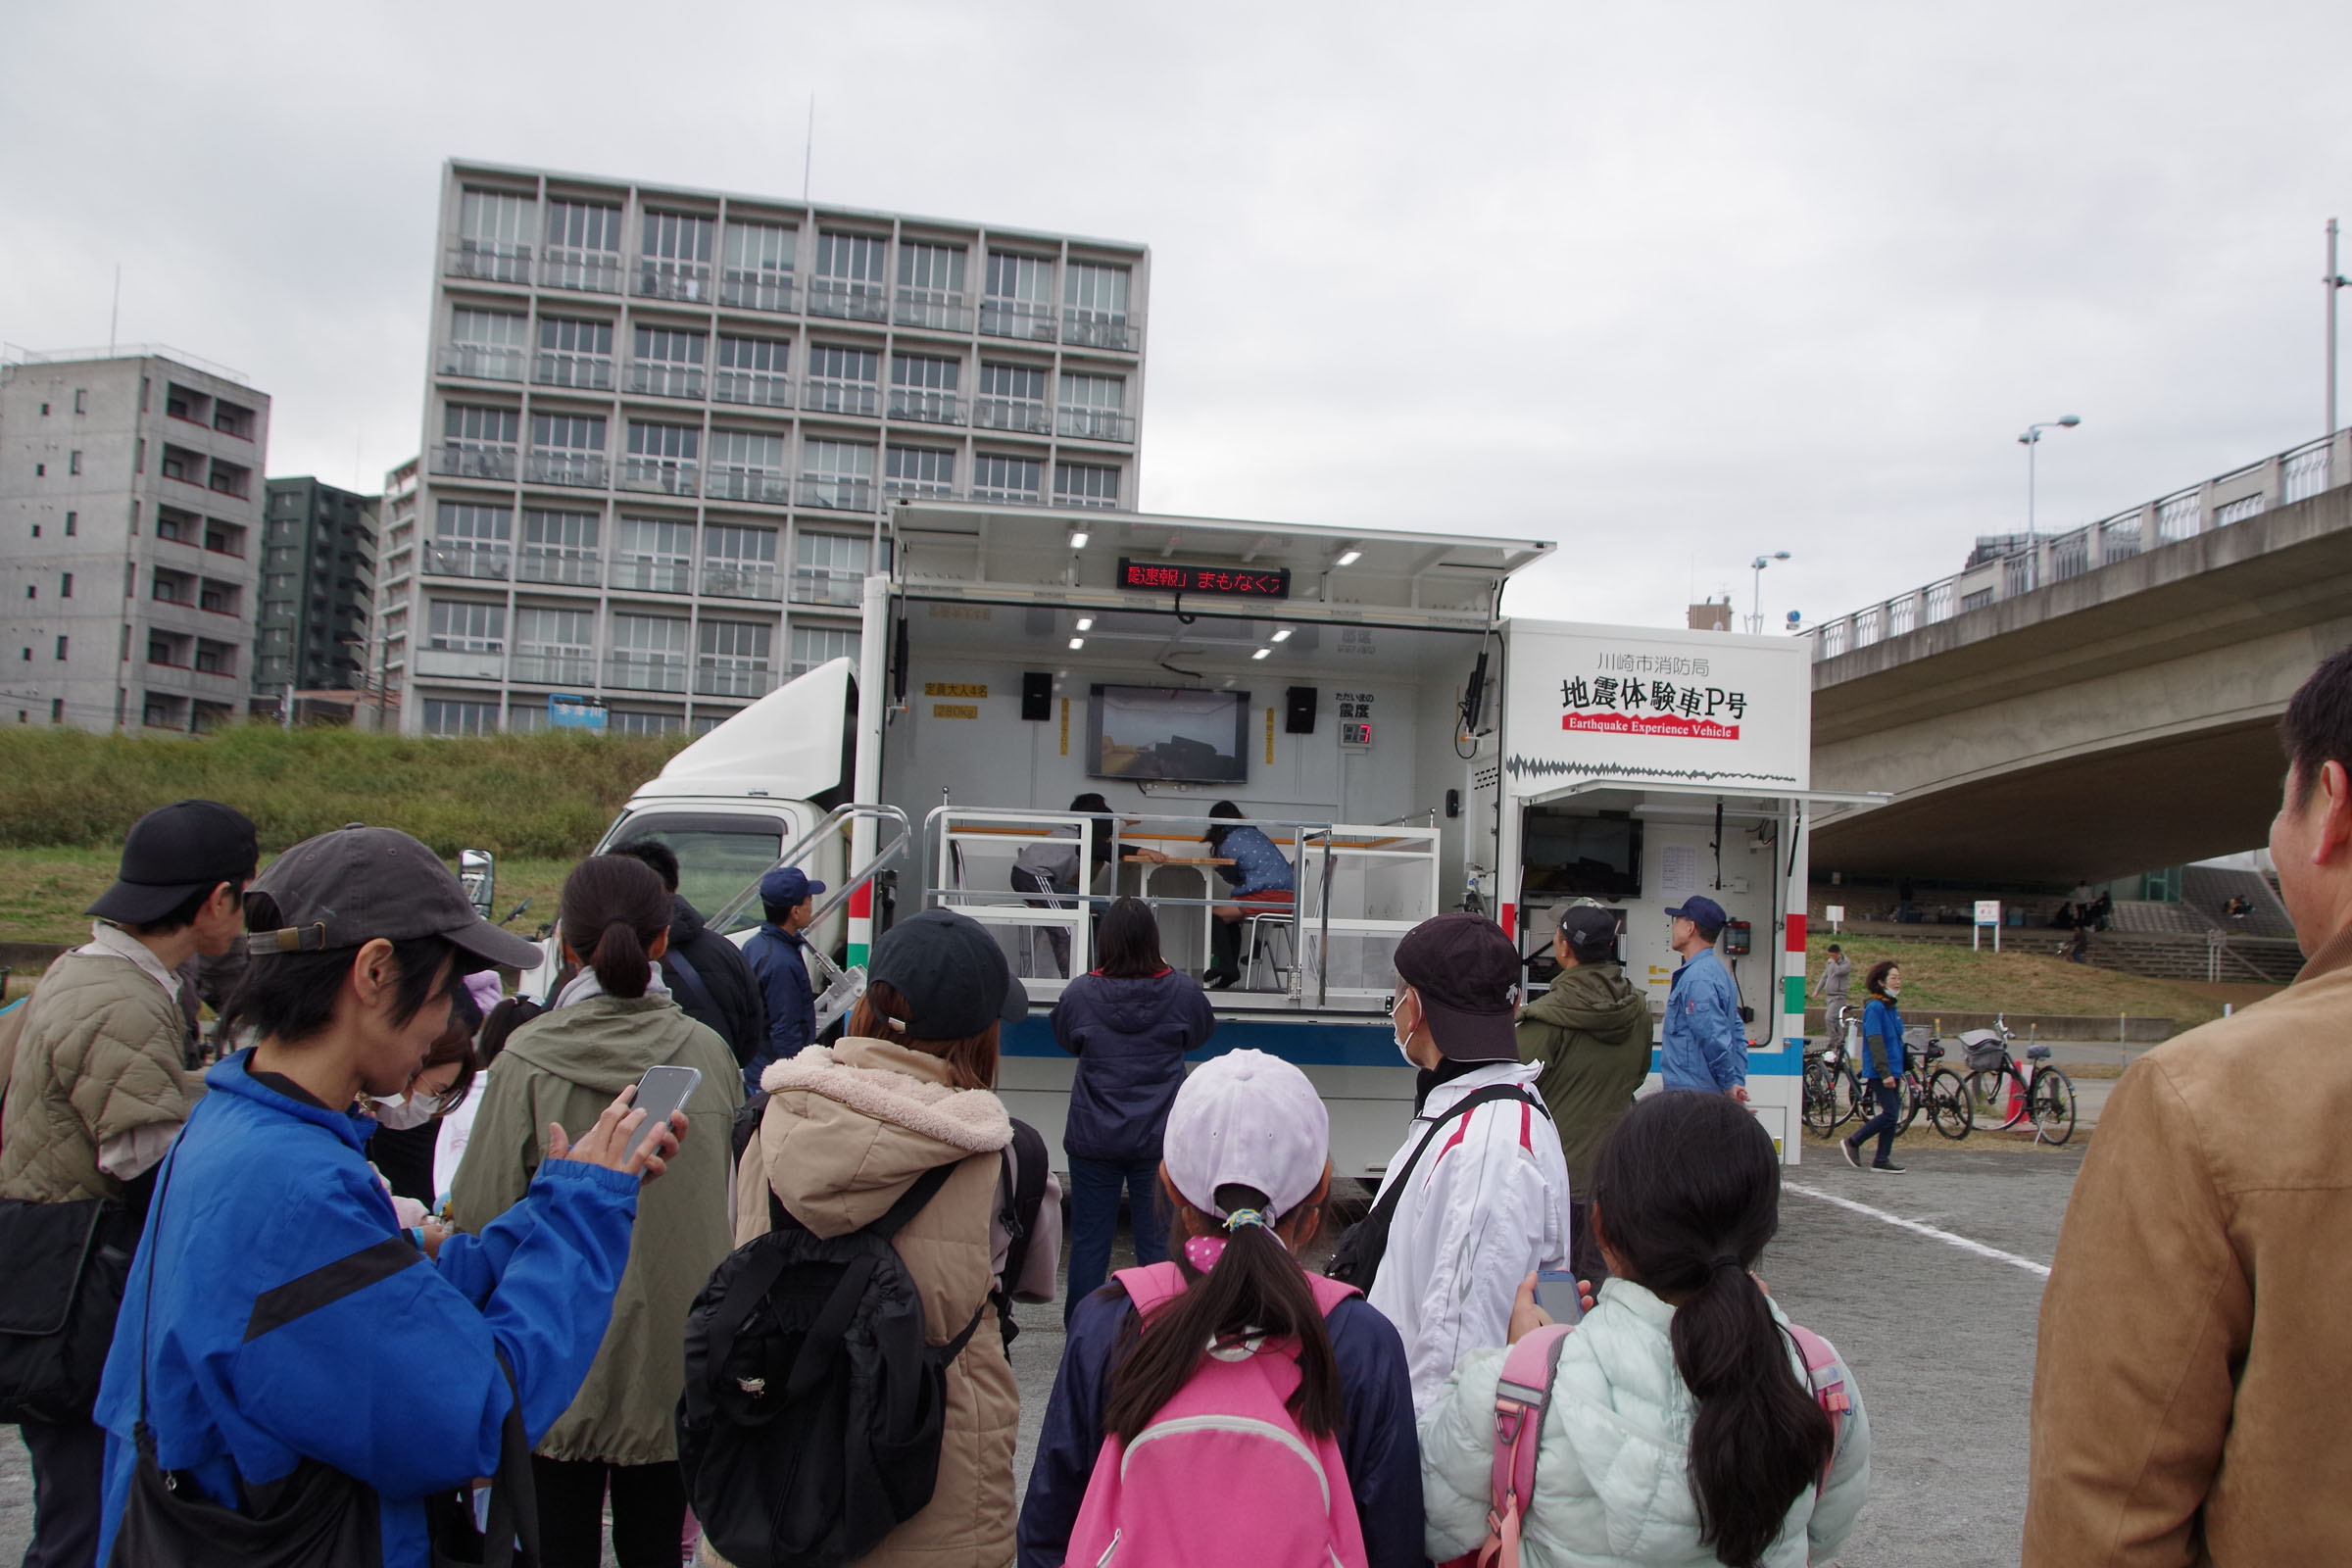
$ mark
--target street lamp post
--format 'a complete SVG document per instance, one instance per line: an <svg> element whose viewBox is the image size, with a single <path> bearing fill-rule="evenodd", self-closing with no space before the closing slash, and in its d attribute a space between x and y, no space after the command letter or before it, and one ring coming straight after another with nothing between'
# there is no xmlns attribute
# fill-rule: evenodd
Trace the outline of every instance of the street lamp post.
<svg viewBox="0 0 2352 1568"><path fill-rule="evenodd" d="M1760 607L1760 585L1761 573L1772 561L1787 561L1790 559L1790 552L1781 551L1768 556L1758 555L1751 564L1752 580L1751 614L1748 618L1748 630L1751 635L1760 634L1762 621Z"/></svg>
<svg viewBox="0 0 2352 1568"><path fill-rule="evenodd" d="M2337 291L2352 284L2352 280L2339 272L2337 259L2338 221L2331 218L2327 224L2327 270L2323 279L2326 298L2326 422L2323 434L2331 438L2336 431L2337 382Z"/></svg>
<svg viewBox="0 0 2352 1568"><path fill-rule="evenodd" d="M2072 428L2082 422L2079 416L2067 415L2054 421L2041 421L2030 424L2026 432L2017 439L2029 449L2029 527L2028 542L2029 569L2032 586L2039 586L2038 539L2035 513L2035 458L2042 431L2055 427Z"/></svg>

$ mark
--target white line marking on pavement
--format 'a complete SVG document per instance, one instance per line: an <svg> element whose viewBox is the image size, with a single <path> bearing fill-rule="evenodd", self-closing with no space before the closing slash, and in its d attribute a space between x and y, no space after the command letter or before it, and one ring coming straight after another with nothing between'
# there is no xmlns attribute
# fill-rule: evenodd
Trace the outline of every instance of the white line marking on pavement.
<svg viewBox="0 0 2352 1568"><path fill-rule="evenodd" d="M1815 1188L1784 1182L1784 1190L1824 1201L2021 1269L2045 1279L2051 1275L2050 1266L1945 1230L1904 1217Z"/></svg>

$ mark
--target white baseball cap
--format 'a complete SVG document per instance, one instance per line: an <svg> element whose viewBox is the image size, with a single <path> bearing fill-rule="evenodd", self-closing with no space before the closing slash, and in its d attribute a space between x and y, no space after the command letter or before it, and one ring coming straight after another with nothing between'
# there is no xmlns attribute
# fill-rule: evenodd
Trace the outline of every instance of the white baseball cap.
<svg viewBox="0 0 2352 1568"><path fill-rule="evenodd" d="M1170 1180L1189 1204L1221 1219L1229 1216L1213 1200L1217 1188L1229 1184L1241 1184L1267 1195L1274 1216L1286 1215L1315 1192L1328 1164L1329 1128L1326 1107L1300 1069L1285 1059L1256 1050L1237 1050L1209 1060L1191 1073L1174 1098L1163 1137L1163 1157Z"/></svg>

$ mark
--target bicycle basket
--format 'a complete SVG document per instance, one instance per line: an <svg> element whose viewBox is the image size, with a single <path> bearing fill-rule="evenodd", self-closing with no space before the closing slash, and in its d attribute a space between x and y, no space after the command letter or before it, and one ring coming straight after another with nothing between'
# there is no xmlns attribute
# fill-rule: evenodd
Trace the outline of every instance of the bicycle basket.
<svg viewBox="0 0 2352 1568"><path fill-rule="evenodd" d="M2002 1066L2005 1054L1998 1042L1990 1045L1969 1046L1967 1059L1970 1072L1995 1070Z"/></svg>

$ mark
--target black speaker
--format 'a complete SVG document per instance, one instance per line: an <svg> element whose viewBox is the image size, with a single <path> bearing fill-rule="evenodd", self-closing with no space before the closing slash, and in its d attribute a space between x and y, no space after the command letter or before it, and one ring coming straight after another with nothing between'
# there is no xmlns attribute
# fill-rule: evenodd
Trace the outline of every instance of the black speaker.
<svg viewBox="0 0 2352 1568"><path fill-rule="evenodd" d="M1021 716L1023 720L1044 721L1050 717L1053 678L1050 672L1030 671L1022 675Z"/></svg>
<svg viewBox="0 0 2352 1568"><path fill-rule="evenodd" d="M1286 691L1286 719L1285 732L1291 734L1310 734L1314 732L1319 689L1311 686L1291 686Z"/></svg>

